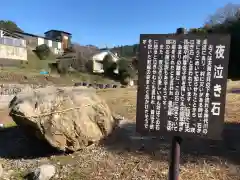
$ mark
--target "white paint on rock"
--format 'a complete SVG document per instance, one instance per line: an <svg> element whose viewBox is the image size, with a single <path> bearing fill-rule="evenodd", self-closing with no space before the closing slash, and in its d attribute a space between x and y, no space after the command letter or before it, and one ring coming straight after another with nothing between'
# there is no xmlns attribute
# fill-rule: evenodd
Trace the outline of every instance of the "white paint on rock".
<svg viewBox="0 0 240 180"><path fill-rule="evenodd" d="M16 93L29 91L30 92L31 92L31 88L36 89L42 86L37 85L25 84L9 84L5 83L7 84L1 84L0 91L2 94L0 96L0 109L7 109L11 100L13 99L16 94Z"/></svg>
<svg viewBox="0 0 240 180"><path fill-rule="evenodd" d="M33 179L34 180L49 180L55 175L56 171L56 170L55 166L49 164L45 164L40 166L32 173L34 174Z"/></svg>
<svg viewBox="0 0 240 180"><path fill-rule="evenodd" d="M9 104L14 97L16 95L1 95L0 98L0 109L7 109L9 105Z"/></svg>

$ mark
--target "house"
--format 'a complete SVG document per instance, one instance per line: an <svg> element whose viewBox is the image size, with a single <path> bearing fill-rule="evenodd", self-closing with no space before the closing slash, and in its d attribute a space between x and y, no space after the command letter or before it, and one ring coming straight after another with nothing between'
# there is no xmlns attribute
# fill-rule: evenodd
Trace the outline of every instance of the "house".
<svg viewBox="0 0 240 180"><path fill-rule="evenodd" d="M72 34L64 31L56 30L50 30L44 33L46 38L54 39L54 40L59 41L63 44L62 45L63 50L67 49L71 46L71 42Z"/></svg>
<svg viewBox="0 0 240 180"><path fill-rule="evenodd" d="M104 71L103 67L103 63L102 63L104 59L107 55L110 55L115 63L116 62L120 59L119 58L118 55L111 52L111 51L107 49L105 50L105 49L100 52L94 55L93 55L92 59L93 67L92 65L93 69L93 73L103 73ZM118 73L118 70L116 70L115 73Z"/></svg>
<svg viewBox="0 0 240 180"><path fill-rule="evenodd" d="M4 29L0 29L0 65L3 66L19 66L21 65L23 61L27 61L27 55L26 40L21 36L13 33L9 31Z"/></svg>
<svg viewBox="0 0 240 180"><path fill-rule="evenodd" d="M61 41L54 39L37 35L23 32L15 31L14 30L13 34L16 35L22 36L26 41L26 45L33 50L38 46L43 44L47 44L51 50L54 54L59 55L63 53L62 45Z"/></svg>

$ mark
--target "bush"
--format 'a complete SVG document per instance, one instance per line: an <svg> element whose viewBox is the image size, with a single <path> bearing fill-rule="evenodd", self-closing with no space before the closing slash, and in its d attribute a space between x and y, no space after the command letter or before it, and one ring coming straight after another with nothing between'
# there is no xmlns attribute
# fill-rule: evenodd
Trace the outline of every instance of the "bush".
<svg viewBox="0 0 240 180"><path fill-rule="evenodd" d="M132 61L128 61L127 59L123 58L118 61L118 65L119 77L120 81L123 85L127 85L128 84L130 79L134 77L136 75L136 71L134 69L132 65Z"/></svg>
<svg viewBox="0 0 240 180"><path fill-rule="evenodd" d="M37 46L35 51L37 55L39 58L39 59L44 60L48 58L51 52L50 47L49 49L48 45L44 44Z"/></svg>
<svg viewBox="0 0 240 180"><path fill-rule="evenodd" d="M59 74L64 75L68 73L68 69L69 69L68 65L62 61L61 61L57 63L57 70Z"/></svg>
<svg viewBox="0 0 240 180"><path fill-rule="evenodd" d="M103 60L103 64L104 74L107 76L112 77L114 75L114 71L117 67L117 65L113 60L111 55L106 55Z"/></svg>

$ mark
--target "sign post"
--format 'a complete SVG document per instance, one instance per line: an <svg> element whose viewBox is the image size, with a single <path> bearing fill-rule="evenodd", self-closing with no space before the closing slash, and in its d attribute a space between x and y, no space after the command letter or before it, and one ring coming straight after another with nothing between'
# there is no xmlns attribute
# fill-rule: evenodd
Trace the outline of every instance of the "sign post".
<svg viewBox="0 0 240 180"><path fill-rule="evenodd" d="M179 174L180 158L180 152L181 148L180 150L181 141L182 141L181 137L178 136L174 136L176 137L173 137L172 142L170 158L169 173L169 180L179 180Z"/></svg>
<svg viewBox="0 0 240 180"><path fill-rule="evenodd" d="M174 34L170 35L162 34L142 34L140 37L140 47L138 69L139 73L138 82L137 105L137 117L136 128L137 132L143 135L166 136L172 137L172 142L171 157L169 171L169 180L179 180L179 175L180 149L180 144L185 137L198 138L207 138L216 140L220 140L223 128L225 105L230 42L230 36L213 34L204 35L184 34Z"/></svg>

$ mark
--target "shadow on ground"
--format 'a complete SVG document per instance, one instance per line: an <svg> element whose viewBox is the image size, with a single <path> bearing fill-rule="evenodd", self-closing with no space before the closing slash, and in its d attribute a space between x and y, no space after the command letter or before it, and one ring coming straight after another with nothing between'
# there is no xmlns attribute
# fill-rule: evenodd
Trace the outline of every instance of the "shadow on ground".
<svg viewBox="0 0 240 180"><path fill-rule="evenodd" d="M61 152L59 152L48 144L33 137L30 137L25 134L19 127L15 126L14 127L4 128L5 129L0 129L0 158L15 159L19 159L23 158L30 159L42 157L47 157L53 155L61 154Z"/></svg>
<svg viewBox="0 0 240 180"><path fill-rule="evenodd" d="M189 157L187 158L182 158L182 163L191 160L191 159L196 162L199 158L203 158L212 162L220 158L232 163L236 165L240 165L240 124L226 124L223 133L223 140L219 141L208 140L204 139L184 139L181 145L181 149L182 157ZM117 153L123 152L143 154L147 154L151 156L155 160L164 160L168 161L170 146L171 148L171 139L150 137L148 138L143 138L135 132L135 123L127 123L117 130L101 143L109 151Z"/></svg>
<svg viewBox="0 0 240 180"><path fill-rule="evenodd" d="M237 165L240 165L240 124L225 124L222 141L216 141L201 139L184 139L181 148L183 157L189 157L187 158L182 158L182 163L193 160L195 163L200 158L206 159L212 162L217 157L228 161ZM168 161L168 157L171 141L171 139L163 138L157 138L151 137L147 138L143 138L135 132L135 123L124 123L107 138L100 143L103 146L109 151L117 154L128 153L142 155L140 154L149 155L154 160ZM18 127L11 127L4 130L0 130L0 157L10 159L29 159L41 157L47 157L53 155L59 155L64 153L58 152L46 143L38 140L33 137L29 137L23 133L23 131Z"/></svg>

